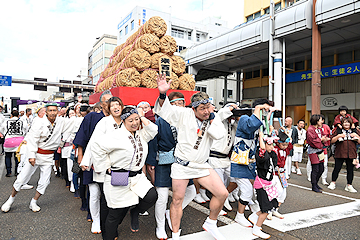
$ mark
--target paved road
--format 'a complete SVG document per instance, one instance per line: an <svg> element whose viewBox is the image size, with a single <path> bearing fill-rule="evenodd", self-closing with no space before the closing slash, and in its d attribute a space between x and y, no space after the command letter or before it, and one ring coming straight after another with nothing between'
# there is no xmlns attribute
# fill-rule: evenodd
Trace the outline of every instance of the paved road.
<svg viewBox="0 0 360 240"><path fill-rule="evenodd" d="M310 185L305 176L291 175L290 184L286 201L281 207L280 211L285 215L285 219L281 220L266 221L263 230L271 234L273 239L358 239L360 234L359 224L360 220L360 193L353 194L343 191L347 180L342 174L337 181L337 189L333 191L324 188L326 193L318 194L309 190ZM42 210L34 214L28 207L30 201L34 194L35 190L23 190L18 194L10 212L6 213L0 213L0 240L19 239L101 239L101 235L95 235L90 233L91 224L86 221L86 213L80 210L80 199L73 199L73 194L66 188L63 180L56 178L53 174L48 188L44 196L39 199L38 203ZM182 239L212 239L207 233L202 230L201 226L206 217L208 204L198 204L193 202L190 206L185 209L182 224ZM119 229L120 239L156 239L155 230L154 208L149 209L150 216L140 216L140 230L137 234L130 231L130 217L128 214ZM228 217L221 217L219 223L220 229L228 239L254 239L249 228L245 228L233 222L236 212L236 204L232 203L234 210L228 213ZM0 178L0 203L2 204L9 196L15 177L6 178L2 169L4 157L0 156L0 171L2 178ZM360 191L360 173L356 171L353 185ZM39 175L37 171L30 183L36 186ZM172 235L167 226L168 237ZM246 211L245 216L251 213ZM332 169L330 169L329 178L331 173Z"/></svg>

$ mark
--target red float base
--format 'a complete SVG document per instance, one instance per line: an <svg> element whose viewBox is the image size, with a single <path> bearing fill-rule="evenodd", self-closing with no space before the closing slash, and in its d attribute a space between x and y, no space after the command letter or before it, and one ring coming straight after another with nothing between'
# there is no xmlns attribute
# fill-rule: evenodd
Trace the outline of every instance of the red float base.
<svg viewBox="0 0 360 240"><path fill-rule="evenodd" d="M159 96L159 92L157 88L154 89L138 87L115 87L117 88L113 88L109 91L111 91L113 95L118 97L123 101L124 105L137 105L140 101L145 101L149 102L151 106L154 106L155 102ZM177 91L175 92L180 92L183 94L185 99L186 105L190 104L190 99L193 94L199 92L197 91L174 90L168 90L167 95L172 92ZM98 102L100 97L101 93L96 93L89 96L89 104L94 104Z"/></svg>

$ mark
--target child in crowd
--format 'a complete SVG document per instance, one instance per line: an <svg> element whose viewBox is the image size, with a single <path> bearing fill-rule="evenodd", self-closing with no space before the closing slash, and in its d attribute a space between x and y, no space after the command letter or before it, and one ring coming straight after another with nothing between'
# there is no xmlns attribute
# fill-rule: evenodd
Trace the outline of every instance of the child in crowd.
<svg viewBox="0 0 360 240"><path fill-rule="evenodd" d="M351 132L349 133L356 133L356 129L355 129L358 124L359 121L348 113L348 108L345 106L340 106L338 110L339 110L339 114L335 117L333 125L336 127L337 134L341 134L342 132L341 120L344 118L348 118L349 117L351 118L353 123L351 127ZM339 138L338 142L339 141L343 141L344 140L343 138ZM358 140L356 139L351 139L354 140Z"/></svg>
<svg viewBox="0 0 360 240"><path fill-rule="evenodd" d="M260 210L257 214L258 218L256 219L248 219L254 223L253 230L253 235L267 240L271 236L261 231L261 227L266 218L270 212L274 209L278 208L278 202L276 198L273 194L268 194L268 191L271 191L271 187L276 183L275 179L278 178L275 174L275 168L277 165L278 159L276 153L273 151L274 147L274 141L278 139L277 137L272 137L265 135L261 132L259 134L259 144L260 148L256 152L255 157L256 159L257 175L255 179L254 186L257 196L257 201L259 202Z"/></svg>
<svg viewBox="0 0 360 240"><path fill-rule="evenodd" d="M280 173L285 172L284 166L285 166L286 159L290 152L293 148L293 146L290 141L291 141L289 137L285 133L285 132L280 129L279 128L278 138L279 138L274 148L274 152L276 153L278 161L277 162L278 170ZM278 176L274 179L278 182L277 186L279 194L279 195L277 199L279 203L279 208L284 201L285 201L286 195L286 188L282 187ZM276 208L271 211L267 217L270 220L272 220L272 215L273 215L281 219L284 219L283 215L278 212L278 208ZM279 175L278 172L274 172L276 173L274 174Z"/></svg>

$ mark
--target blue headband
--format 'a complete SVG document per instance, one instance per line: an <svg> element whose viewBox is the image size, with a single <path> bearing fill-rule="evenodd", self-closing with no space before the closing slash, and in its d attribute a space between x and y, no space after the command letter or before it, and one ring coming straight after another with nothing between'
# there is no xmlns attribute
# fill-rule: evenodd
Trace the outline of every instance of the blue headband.
<svg viewBox="0 0 360 240"><path fill-rule="evenodd" d="M129 111L131 112L129 112L125 113L120 116L123 121L131 115L135 113L138 114L138 112L136 108L133 109Z"/></svg>
<svg viewBox="0 0 360 240"><path fill-rule="evenodd" d="M150 106L151 105L147 102L145 101L141 101L143 102L140 102L137 106L138 109L141 105L146 104Z"/></svg>
<svg viewBox="0 0 360 240"><path fill-rule="evenodd" d="M183 98L177 98L170 101L171 104L172 102L180 100L185 101L185 99Z"/></svg>
<svg viewBox="0 0 360 240"><path fill-rule="evenodd" d="M201 104L206 104L210 102L210 100L208 99L202 99L204 100L197 101L192 103L192 107L196 108L197 107Z"/></svg>

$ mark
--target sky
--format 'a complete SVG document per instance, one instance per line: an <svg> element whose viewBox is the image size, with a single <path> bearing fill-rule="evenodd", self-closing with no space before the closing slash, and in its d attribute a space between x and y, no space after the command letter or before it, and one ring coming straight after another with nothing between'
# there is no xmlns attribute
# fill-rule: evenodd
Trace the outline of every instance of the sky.
<svg viewBox="0 0 360 240"><path fill-rule="evenodd" d="M87 67L88 54L97 38L104 34L117 35L117 25L136 5L169 13L171 5L171 13L173 17L198 22L207 17L220 17L228 22L228 27L232 28L243 22L243 0L188 0L176 1L154 0L150 1L146 0L128 1L118 0L11 0L9 1L0 1L0 75L5 75L21 79L46 78L50 81L57 81L61 79L70 80L79 80L76 76L80 74L80 70ZM16 84L10 87L0 86L0 97L39 98L39 92L33 90L33 86Z"/></svg>

